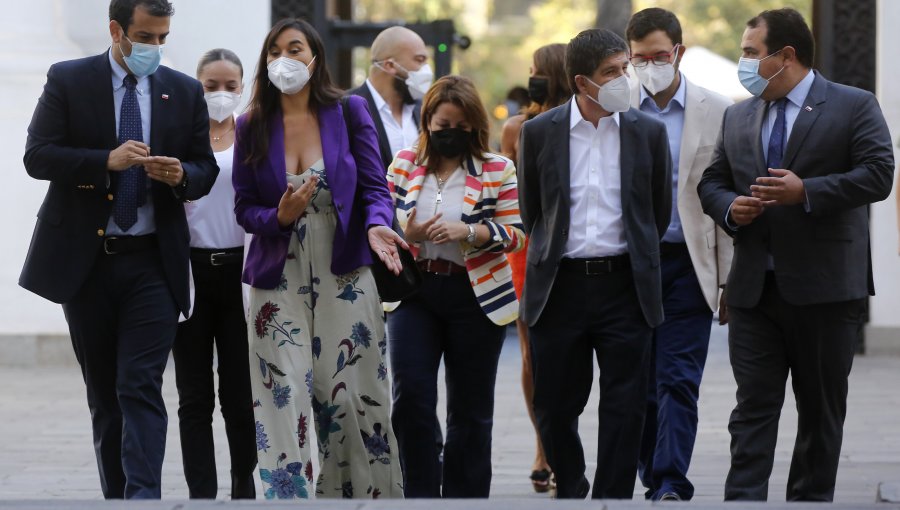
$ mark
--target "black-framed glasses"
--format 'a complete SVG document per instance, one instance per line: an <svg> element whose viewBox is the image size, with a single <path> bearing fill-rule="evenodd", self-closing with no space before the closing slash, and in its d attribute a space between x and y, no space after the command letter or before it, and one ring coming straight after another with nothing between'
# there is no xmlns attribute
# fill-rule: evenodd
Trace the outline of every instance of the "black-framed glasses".
<svg viewBox="0 0 900 510"><path fill-rule="evenodd" d="M677 54L677 51L680 45L676 44L670 52L661 52L647 56L639 54L634 55L629 58L631 65L635 68L643 68L652 62L654 65L661 66L669 64L672 55Z"/></svg>

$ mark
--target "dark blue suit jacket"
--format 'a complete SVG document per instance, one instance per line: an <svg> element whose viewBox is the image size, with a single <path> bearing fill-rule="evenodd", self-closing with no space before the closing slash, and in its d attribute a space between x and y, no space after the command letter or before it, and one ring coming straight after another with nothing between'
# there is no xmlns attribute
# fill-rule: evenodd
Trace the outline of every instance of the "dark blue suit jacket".
<svg viewBox="0 0 900 510"><path fill-rule="evenodd" d="M769 207L749 225L732 230L724 222L731 204L738 195L749 195L757 177L768 176L761 140L761 129L767 105L763 99L751 98L726 109L714 156L697 187L704 211L734 238L734 256L727 284L726 300L729 306L747 308L756 306L762 294L769 256L774 260L774 273L781 296L794 306L848 301L874 294L869 238L868 204L885 199L891 192L894 164L890 134L874 94L859 89L830 82L817 73L787 141L782 165L803 180L810 212L801 205Z"/></svg>
<svg viewBox="0 0 900 510"><path fill-rule="evenodd" d="M102 256L104 234L112 208L112 190L108 189L109 175L106 165L109 153L118 146L110 65L107 51L99 55L55 64L48 70L47 81L29 126L24 162L27 171L32 177L51 182L41 207L19 284L26 289L57 303L67 303L82 286L98 256ZM200 198L208 192L219 172L208 139L208 114L201 84L191 77L162 66L150 78L152 111L150 140L151 154L179 158L190 184L180 197L168 186L153 180L151 187L158 240L167 281L179 308L184 311L189 309L188 261L189 257L189 234L182 201Z"/></svg>

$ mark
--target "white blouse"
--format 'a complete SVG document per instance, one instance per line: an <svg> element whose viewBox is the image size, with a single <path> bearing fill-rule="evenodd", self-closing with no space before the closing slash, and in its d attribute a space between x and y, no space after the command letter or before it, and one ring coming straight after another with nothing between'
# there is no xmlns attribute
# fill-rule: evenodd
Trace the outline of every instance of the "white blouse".
<svg viewBox="0 0 900 510"><path fill-rule="evenodd" d="M442 216L439 222L452 222L461 221L465 186L466 171L460 167L453 171L443 185L440 195L441 200L438 204L438 183L437 178L432 172L426 175L416 204L416 222L425 222L440 212ZM453 242L437 245L429 241L420 242L419 259L441 259L453 262L459 265L465 265L463 254L458 242Z"/></svg>
<svg viewBox="0 0 900 510"><path fill-rule="evenodd" d="M214 153L215 158L220 170L217 178L209 194L195 201L184 203L190 234L190 246L194 248L219 249L242 247L244 243L244 230L237 224L234 212L235 195L232 180L233 146L225 150Z"/></svg>

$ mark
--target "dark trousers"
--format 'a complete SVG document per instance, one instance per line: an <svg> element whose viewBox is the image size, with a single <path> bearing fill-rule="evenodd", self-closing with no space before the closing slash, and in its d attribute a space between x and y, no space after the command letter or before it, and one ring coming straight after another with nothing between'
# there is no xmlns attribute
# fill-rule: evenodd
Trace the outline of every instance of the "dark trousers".
<svg viewBox="0 0 900 510"><path fill-rule="evenodd" d="M534 377L534 408L541 440L557 483L557 497L562 498L585 498L590 484L585 477L585 457L578 431L578 420L589 398L593 376L592 358L595 353L600 369L600 390L597 468L593 485L592 498L630 499L633 494L645 409L652 330L645 320L635 290L631 270L624 270L593 276L562 271L558 272L546 305L537 323L529 329Z"/></svg>
<svg viewBox="0 0 900 510"><path fill-rule="evenodd" d="M103 494L107 498L149 499L161 497L160 479L165 447L167 416L161 390L163 372L175 337L178 309L165 278L158 247L143 251L116 255L99 254L95 265L83 286L72 300L63 306L76 356L83 374L92 421L94 443Z"/></svg>
<svg viewBox="0 0 900 510"><path fill-rule="evenodd" d="M253 471L256 465L255 432L249 370L247 329L242 302L240 258L223 265L214 266L193 256L192 266L195 288L195 299L191 318L179 325L173 351L179 400L179 425L184 471L191 498L215 498L218 486L213 438L212 422L215 405L213 366L213 348L218 359L219 400L230 452L233 499L255 497Z"/></svg>
<svg viewBox="0 0 900 510"><path fill-rule="evenodd" d="M639 465L639 475L647 491L647 499L659 499L664 493L675 492L682 500L691 500L695 489L687 477L697 431L699 388L707 356L711 329L712 313L703 295L686 245L662 243L661 273L665 322L654 329L651 366L646 413Z"/></svg>
<svg viewBox="0 0 900 510"><path fill-rule="evenodd" d="M423 497L436 498L489 497L491 477L491 451L495 384L500 352L505 335L505 327L493 324L480 308L466 274L443 276L426 273L420 291L388 315L389 344L394 396L392 422L399 446L404 479L404 493L407 498ZM435 438L438 370L443 356L447 397L447 419L442 468L439 459L439 449Z"/></svg>
<svg viewBox="0 0 900 510"><path fill-rule="evenodd" d="M786 496L789 501L832 501L833 497L843 432L849 376L859 332L862 325L863 300L801 306L791 305L782 298L773 276L769 272L760 301L754 308L729 308L729 344L730 358L737 386L737 404L728 422L731 435L731 466L725 485L725 500L767 500L768 482L772 469L780 414L784 401L786 378L790 372L798 414L798 429L788 478Z"/></svg>

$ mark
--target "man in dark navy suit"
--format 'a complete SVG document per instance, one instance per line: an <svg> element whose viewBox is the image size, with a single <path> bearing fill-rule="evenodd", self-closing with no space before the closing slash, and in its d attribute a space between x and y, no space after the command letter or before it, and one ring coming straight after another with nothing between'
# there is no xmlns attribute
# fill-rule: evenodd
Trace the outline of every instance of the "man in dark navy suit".
<svg viewBox="0 0 900 510"><path fill-rule="evenodd" d="M174 338L179 314L189 311L188 267L189 235L182 202L204 196L219 173L208 141L208 115L201 85L195 79L159 65L173 10L166 0L112 0L109 7L111 48L97 56L53 64L28 130L24 164L31 177L50 181L19 282L22 287L63 306L77 360L81 366L91 412L95 450L103 493L106 498L158 498L168 419L161 393L162 376Z"/></svg>

